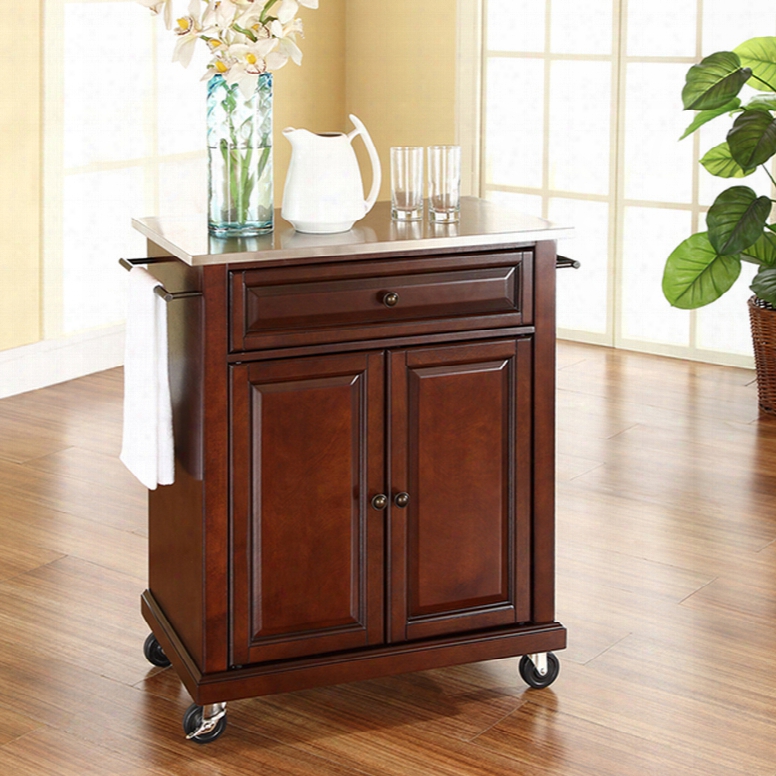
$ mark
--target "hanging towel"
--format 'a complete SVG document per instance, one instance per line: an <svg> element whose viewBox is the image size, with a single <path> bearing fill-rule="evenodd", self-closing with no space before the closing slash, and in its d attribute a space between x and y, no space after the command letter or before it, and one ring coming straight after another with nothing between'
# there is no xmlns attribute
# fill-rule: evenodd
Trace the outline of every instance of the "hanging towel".
<svg viewBox="0 0 776 776"><path fill-rule="evenodd" d="M146 270L140 267L133 267L129 275L128 309L125 342L123 439L120 460L141 483L152 490L159 485L173 484L174 479L174 448L168 366L167 323L166 302L152 291L160 283Z"/></svg>

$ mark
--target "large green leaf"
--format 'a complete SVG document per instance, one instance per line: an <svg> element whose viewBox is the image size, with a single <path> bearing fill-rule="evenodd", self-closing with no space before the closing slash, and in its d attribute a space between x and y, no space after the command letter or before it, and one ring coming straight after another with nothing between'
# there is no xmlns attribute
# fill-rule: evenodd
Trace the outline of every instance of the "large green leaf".
<svg viewBox="0 0 776 776"><path fill-rule="evenodd" d="M739 56L742 66L749 68L760 86L770 91L776 91L776 37L757 37L746 41L735 48L734 52Z"/></svg>
<svg viewBox="0 0 776 776"><path fill-rule="evenodd" d="M707 214L708 237L711 244L719 255L734 255L753 245L762 234L771 209L771 200L764 196L757 197L756 193L750 188L745 186L736 186L723 191L716 199Z"/></svg>
<svg viewBox="0 0 776 776"><path fill-rule="evenodd" d="M769 111L776 110L776 95L764 94L757 94L749 100L749 101L744 107L745 110L754 110Z"/></svg>
<svg viewBox="0 0 776 776"><path fill-rule="evenodd" d="M686 75L686 82L682 92L683 109L711 110L725 106L738 94L741 88L751 75L751 70L742 67L739 57L734 52L716 52L690 68Z"/></svg>
<svg viewBox="0 0 776 776"><path fill-rule="evenodd" d="M719 145L712 148L700 159L700 162L709 173L718 177L727 178L738 178L745 177L753 173L757 167L752 167L745 169L740 166L733 158L727 142L724 142Z"/></svg>
<svg viewBox="0 0 776 776"><path fill-rule="evenodd" d="M771 158L776 152L776 121L770 113L759 110L744 110L736 119L726 138L733 158L737 162L744 168L756 167Z"/></svg>
<svg viewBox="0 0 776 776"><path fill-rule="evenodd" d="M700 127L717 117L735 110L740 107L741 103L740 98L735 98L725 106L711 110L703 110L698 112L690 124L680 138L680 141L694 132Z"/></svg>
<svg viewBox="0 0 776 776"><path fill-rule="evenodd" d="M710 243L707 233L697 233L686 239L671 253L666 262L662 284L663 293L671 305L684 309L693 309L709 304L723 295L734 283L740 274L741 264L738 256L719 256Z"/></svg>
<svg viewBox="0 0 776 776"><path fill-rule="evenodd" d="M755 243L744 250L741 255L741 259L763 266L776 266L776 235L769 231L764 231Z"/></svg>
<svg viewBox="0 0 776 776"><path fill-rule="evenodd" d="M750 288L756 296L770 303L771 305L776 306L776 268L769 267L759 271L751 283Z"/></svg>

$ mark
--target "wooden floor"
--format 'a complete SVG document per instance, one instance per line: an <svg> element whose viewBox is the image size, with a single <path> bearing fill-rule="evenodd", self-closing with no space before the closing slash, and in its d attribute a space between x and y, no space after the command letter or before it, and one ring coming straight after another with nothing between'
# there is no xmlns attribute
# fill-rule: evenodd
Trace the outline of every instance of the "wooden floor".
<svg viewBox="0 0 776 776"><path fill-rule="evenodd" d="M558 380L558 618L569 627L569 648L561 655L561 676L549 690L527 690L518 677L514 658L230 704L228 732L213 744L202 746L184 741L180 719L189 701L171 670L151 669L140 649L148 631L139 614L139 596L145 585L145 491L118 463L121 415L121 372L116 370L0 401L0 773L16 776L144 774L457 776L562 774L572 776L776 775L776 419L758 417L753 372L649 357L578 345L560 344Z"/></svg>

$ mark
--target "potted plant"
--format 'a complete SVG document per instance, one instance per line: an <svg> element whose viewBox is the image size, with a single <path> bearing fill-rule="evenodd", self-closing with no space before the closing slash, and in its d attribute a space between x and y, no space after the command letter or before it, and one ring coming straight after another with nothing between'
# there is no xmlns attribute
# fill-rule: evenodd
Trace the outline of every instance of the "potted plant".
<svg viewBox="0 0 776 776"><path fill-rule="evenodd" d="M760 408L776 414L776 223L772 223L771 211L774 200L766 194L759 194L747 185L733 185L718 195L706 215L706 231L694 234L685 240L671 253L666 262L662 285L664 296L674 307L694 309L711 303L728 291L739 277L743 260L759 266L750 287L755 295L749 301L757 371ZM698 111L681 138L687 137L708 122L726 115L733 119L725 141L711 149L699 160L709 173L722 178L745 178L761 166L776 187L768 165L776 149L776 37L757 37L744 42L732 51L715 52L689 69L682 95L684 109ZM739 95L745 83L757 89L744 102Z"/></svg>

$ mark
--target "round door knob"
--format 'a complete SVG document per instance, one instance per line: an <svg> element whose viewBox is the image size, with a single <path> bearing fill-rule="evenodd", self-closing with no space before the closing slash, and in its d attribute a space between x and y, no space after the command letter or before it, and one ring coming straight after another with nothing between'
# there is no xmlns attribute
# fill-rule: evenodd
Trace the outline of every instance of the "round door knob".
<svg viewBox="0 0 776 776"><path fill-rule="evenodd" d="M388 307L392 307L398 304L399 299L399 295L394 292L389 292L384 295L382 300L384 305Z"/></svg>
<svg viewBox="0 0 776 776"><path fill-rule="evenodd" d="M401 492L395 496L394 501L395 505L400 508L405 508L408 504L410 499L409 494L405 492Z"/></svg>
<svg viewBox="0 0 776 776"><path fill-rule="evenodd" d="M373 497L371 501L371 505L375 510L382 511L387 507L388 503L388 499L386 495L382 494L378 494Z"/></svg>

